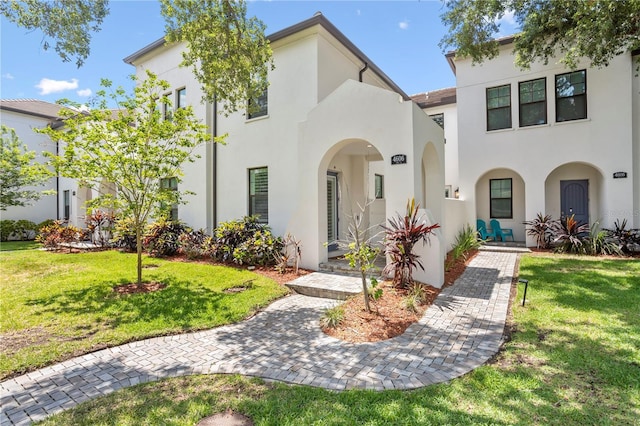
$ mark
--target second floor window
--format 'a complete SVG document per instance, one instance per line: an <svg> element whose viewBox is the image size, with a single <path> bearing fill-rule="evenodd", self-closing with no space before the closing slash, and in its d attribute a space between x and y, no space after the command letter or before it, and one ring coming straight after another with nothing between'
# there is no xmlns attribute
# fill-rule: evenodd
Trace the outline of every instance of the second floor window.
<svg viewBox="0 0 640 426"><path fill-rule="evenodd" d="M247 119L251 119L268 115L268 92L266 88L263 93L256 99L250 99L248 103Z"/></svg>
<svg viewBox="0 0 640 426"><path fill-rule="evenodd" d="M561 122L587 118L586 79L586 70L572 72L558 75L555 76L556 102L556 121Z"/></svg>
<svg viewBox="0 0 640 426"><path fill-rule="evenodd" d="M177 178L174 177L170 178L164 178L160 180L160 186L162 190L177 191L178 185ZM174 204L170 206L163 205L163 210L166 210L169 220L178 220L178 204Z"/></svg>
<svg viewBox="0 0 640 426"><path fill-rule="evenodd" d="M375 198L378 199L383 199L384 197L384 177L383 175L375 174Z"/></svg>
<svg viewBox="0 0 640 426"><path fill-rule="evenodd" d="M546 78L540 79L532 80L519 83L519 111L520 127L524 127L534 125L547 124L546 82Z"/></svg>
<svg viewBox="0 0 640 426"><path fill-rule="evenodd" d="M181 88L176 91L176 109L184 108L187 104L186 97L186 88Z"/></svg>
<svg viewBox="0 0 640 426"><path fill-rule="evenodd" d="M171 120L172 118L172 107L169 103L162 102L162 115L163 119L167 120ZM163 97L169 99L170 99L171 94L170 93L166 93Z"/></svg>
<svg viewBox="0 0 640 426"><path fill-rule="evenodd" d="M439 114L433 114L428 116L434 121L443 129L444 129L444 114L442 113L437 113Z"/></svg>
<svg viewBox="0 0 640 426"><path fill-rule="evenodd" d="M511 101L510 84L499 86L486 89L487 113L487 131L509 128L512 128L511 115Z"/></svg>

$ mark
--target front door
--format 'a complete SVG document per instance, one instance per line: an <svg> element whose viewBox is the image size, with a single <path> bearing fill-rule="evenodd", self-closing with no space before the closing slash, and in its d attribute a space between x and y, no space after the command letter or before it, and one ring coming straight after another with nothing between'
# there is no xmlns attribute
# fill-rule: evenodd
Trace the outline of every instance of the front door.
<svg viewBox="0 0 640 426"><path fill-rule="evenodd" d="M329 171L327 174L327 239L329 252L335 250L339 247L336 242L338 238L338 195L337 174Z"/></svg>
<svg viewBox="0 0 640 426"><path fill-rule="evenodd" d="M589 222L589 214L588 207L589 203L588 194L588 180L567 180L565 181L560 181L561 187L561 213L562 217L567 217L573 215L578 222L588 224Z"/></svg>

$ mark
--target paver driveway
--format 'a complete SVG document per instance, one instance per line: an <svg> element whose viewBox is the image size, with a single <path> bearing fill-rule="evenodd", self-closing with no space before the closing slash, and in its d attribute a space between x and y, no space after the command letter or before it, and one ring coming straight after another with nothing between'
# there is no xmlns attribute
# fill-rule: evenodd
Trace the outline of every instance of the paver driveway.
<svg viewBox="0 0 640 426"><path fill-rule="evenodd" d="M319 330L318 321L324 309L339 303L332 300L296 295L278 300L252 319L232 325L195 333L144 340L85 355L0 383L2 410L0 424L27 424L90 399L136 384L175 376L205 373L235 373L338 390L354 388L382 389L411 389L449 380L466 373L486 362L500 348L508 307L510 289L517 258L516 253L480 252L454 285L445 289L419 322L411 325L403 335L383 342L352 344L328 337Z"/></svg>

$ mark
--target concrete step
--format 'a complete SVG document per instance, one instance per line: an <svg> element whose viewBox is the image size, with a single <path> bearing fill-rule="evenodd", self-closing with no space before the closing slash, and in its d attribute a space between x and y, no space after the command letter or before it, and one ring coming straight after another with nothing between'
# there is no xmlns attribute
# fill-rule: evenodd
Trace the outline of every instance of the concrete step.
<svg viewBox="0 0 640 426"><path fill-rule="evenodd" d="M480 247L479 251L501 252L522 253L529 253L532 251L527 248L525 242L487 242Z"/></svg>
<svg viewBox="0 0 640 426"><path fill-rule="evenodd" d="M361 278L345 275L335 274L323 272L315 272L298 278L290 282L285 285L297 293L308 296L338 300L345 300L349 297L356 295L362 292L362 283Z"/></svg>

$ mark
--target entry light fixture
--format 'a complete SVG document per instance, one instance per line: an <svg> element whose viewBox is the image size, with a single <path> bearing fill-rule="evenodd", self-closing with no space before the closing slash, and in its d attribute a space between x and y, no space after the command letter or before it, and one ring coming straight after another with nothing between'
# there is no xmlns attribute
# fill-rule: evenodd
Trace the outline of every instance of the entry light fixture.
<svg viewBox="0 0 640 426"><path fill-rule="evenodd" d="M460 191L459 193L459 188L458 186L455 190L454 195L456 199L459 199Z"/></svg>

